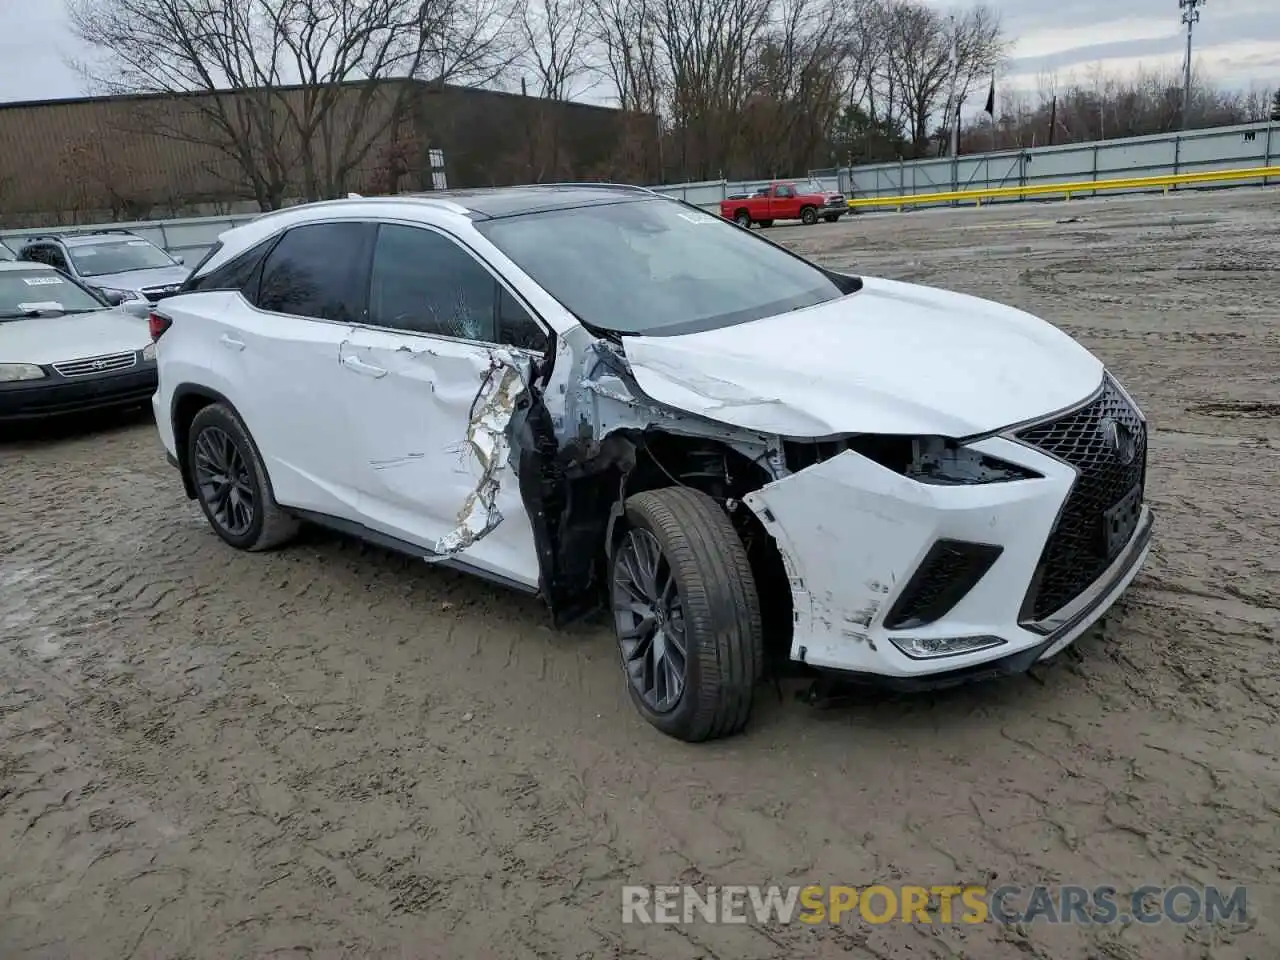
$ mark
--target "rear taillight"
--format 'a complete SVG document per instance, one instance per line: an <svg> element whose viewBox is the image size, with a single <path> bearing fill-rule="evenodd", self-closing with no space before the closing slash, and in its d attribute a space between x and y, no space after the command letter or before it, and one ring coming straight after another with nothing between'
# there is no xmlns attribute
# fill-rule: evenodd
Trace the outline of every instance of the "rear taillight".
<svg viewBox="0 0 1280 960"><path fill-rule="evenodd" d="M149 331L153 342L158 341L162 334L168 330L172 323L171 319L160 314L153 312L149 316Z"/></svg>

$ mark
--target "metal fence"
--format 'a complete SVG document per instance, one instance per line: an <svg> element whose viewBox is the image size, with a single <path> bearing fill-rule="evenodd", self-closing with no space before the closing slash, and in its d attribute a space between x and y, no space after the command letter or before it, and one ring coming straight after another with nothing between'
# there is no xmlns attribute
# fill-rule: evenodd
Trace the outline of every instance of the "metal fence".
<svg viewBox="0 0 1280 960"><path fill-rule="evenodd" d="M842 168L839 172L840 191L855 197L886 197L960 190L1082 182L1269 166L1280 157L1280 123L1262 122L1198 131L988 153L969 156ZM1262 184L1261 178L1235 185Z"/></svg>
<svg viewBox="0 0 1280 960"><path fill-rule="evenodd" d="M814 180L825 190L838 190L852 197L885 197L963 189L1077 182L1268 166L1280 160L1280 123L1266 122L1181 133L988 153L959 157L848 167L835 171L818 171L794 179L798 182ZM204 254L222 232L253 219L257 213L149 221L0 231L0 238L15 248L35 234L55 234L105 228L130 229L192 264ZM651 189L718 213L718 202L736 193L749 193L772 181L764 179L748 181L721 180L659 185ZM1237 186L1266 181L1240 181Z"/></svg>
<svg viewBox="0 0 1280 960"><path fill-rule="evenodd" d="M215 242L220 234L236 226L250 221L261 214L250 213L203 217L195 217L150 221L71 225L34 229L0 230L0 238L15 250L35 236L64 234L106 229L129 230L151 241L172 254L183 256L188 265L194 265ZM659 186L651 188L658 192L681 199L718 213L720 200L736 193L746 193L773 181L768 180L746 181L728 181L721 180ZM836 190L836 179L832 177L815 178L806 176L795 179L802 183L814 178L824 190Z"/></svg>

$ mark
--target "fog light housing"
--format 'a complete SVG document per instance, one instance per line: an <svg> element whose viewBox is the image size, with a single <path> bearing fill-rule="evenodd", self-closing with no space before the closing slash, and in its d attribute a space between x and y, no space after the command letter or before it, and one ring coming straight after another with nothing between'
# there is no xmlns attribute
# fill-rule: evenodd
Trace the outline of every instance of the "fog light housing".
<svg viewBox="0 0 1280 960"><path fill-rule="evenodd" d="M985 635L974 636L913 638L909 637L889 637L890 641L906 656L914 660L925 660L949 657L972 653L1004 645L1006 641L1002 638Z"/></svg>
<svg viewBox="0 0 1280 960"><path fill-rule="evenodd" d="M155 360L156 356L156 344L154 343L149 344L142 350L141 355L143 362Z"/></svg>

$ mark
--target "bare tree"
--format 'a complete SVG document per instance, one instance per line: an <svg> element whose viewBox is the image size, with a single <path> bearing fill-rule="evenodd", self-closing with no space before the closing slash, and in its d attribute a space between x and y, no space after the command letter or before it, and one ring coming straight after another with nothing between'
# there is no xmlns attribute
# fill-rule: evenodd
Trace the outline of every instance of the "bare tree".
<svg viewBox="0 0 1280 960"><path fill-rule="evenodd" d="M264 210L279 207L295 180L305 199L342 195L386 133L405 117L412 94L408 83L389 82L425 76L440 83L489 80L506 66L513 55L507 23L512 0L67 0L74 32L103 58L105 70L85 69L89 78L108 91L181 95L181 112L166 104L150 112L144 122L153 133L214 148L229 161L230 168Z"/></svg>
<svg viewBox="0 0 1280 960"><path fill-rule="evenodd" d="M533 74L538 84L538 93L541 97L554 100L569 100L582 93L578 83L588 74L590 67L587 48L590 37L588 29L588 6L581 0L537 0L521 8L516 18L524 49L521 58L523 69Z"/></svg>
<svg viewBox="0 0 1280 960"><path fill-rule="evenodd" d="M785 176L810 164L814 157L822 154L843 103L845 82L843 71L846 50L839 7L831 0L784 0L775 12L775 23L762 39L749 72L750 90L743 127L748 138L747 151L758 171Z"/></svg>

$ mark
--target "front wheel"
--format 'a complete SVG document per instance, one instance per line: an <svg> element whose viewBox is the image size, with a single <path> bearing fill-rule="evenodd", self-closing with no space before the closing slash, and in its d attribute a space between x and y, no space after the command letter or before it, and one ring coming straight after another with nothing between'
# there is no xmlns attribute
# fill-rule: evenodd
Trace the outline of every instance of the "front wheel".
<svg viewBox="0 0 1280 960"><path fill-rule="evenodd" d="M763 670L764 642L758 594L745 548L725 511L708 495L682 486L635 494L625 502L626 529L613 551L610 574L612 611L625 674L633 703L651 725L677 739L696 743L741 732L750 718L754 687Z"/></svg>
<svg viewBox="0 0 1280 960"><path fill-rule="evenodd" d="M192 420L188 433L187 466L201 507L215 533L228 544L241 550L262 551L281 545L293 537L300 524L275 502L264 464L244 424L230 408L219 402L201 409Z"/></svg>
<svg viewBox="0 0 1280 960"><path fill-rule="evenodd" d="M813 207L804 207L801 211L801 220L804 225L812 225L816 224L818 217L817 210Z"/></svg>

